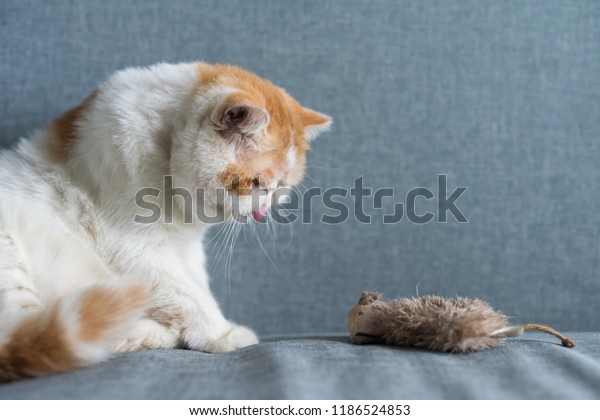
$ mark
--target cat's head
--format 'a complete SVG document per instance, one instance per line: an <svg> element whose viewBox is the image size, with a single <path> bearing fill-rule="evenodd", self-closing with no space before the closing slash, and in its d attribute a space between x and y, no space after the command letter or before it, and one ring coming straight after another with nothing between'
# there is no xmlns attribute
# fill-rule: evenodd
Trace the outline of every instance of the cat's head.
<svg viewBox="0 0 600 420"><path fill-rule="evenodd" d="M331 124L330 117L302 106L284 90L250 72L228 65L210 65L202 63L198 65L197 84L193 103L176 133L171 154L171 170L175 183L191 189L202 191L204 212L211 215L217 211L228 218L243 220L249 216L261 220L270 206L273 192L278 187L294 186L302 180L306 166L306 156L311 141Z"/></svg>

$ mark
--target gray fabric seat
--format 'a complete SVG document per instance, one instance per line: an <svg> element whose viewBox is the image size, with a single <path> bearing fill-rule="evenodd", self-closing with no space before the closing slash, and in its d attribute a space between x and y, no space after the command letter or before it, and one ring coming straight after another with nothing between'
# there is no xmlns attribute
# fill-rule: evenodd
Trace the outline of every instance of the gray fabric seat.
<svg viewBox="0 0 600 420"><path fill-rule="evenodd" d="M0 386L0 398L57 399L397 399L463 399L478 398L509 399L600 398L600 333L571 333L578 345L576 350L564 348L546 335L532 333L523 338L515 339L489 351L468 355L434 353L413 349L401 349L377 345L361 346L350 344L347 337L339 336L269 338L258 345L223 355L213 355L183 350L161 350L122 354L108 362L75 372Z"/></svg>
<svg viewBox="0 0 600 420"><path fill-rule="evenodd" d="M512 318L512 323L537 322L565 331L600 331L597 303L600 299L600 48L600 9L596 0L536 0L527 2L407 0L263 0L253 1L135 0L73 1L3 0L0 4L0 145L8 147L81 101L112 72L125 67L184 61L230 62L252 70L289 90L303 104L335 117L333 129L312 144L306 180L300 188L351 188L359 176L368 188L394 188L395 198L384 201L383 210L366 201L365 210L374 217L369 224L353 218L354 203L346 196L351 215L345 223L332 225L319 221L324 214L336 215L317 200L296 214L312 217L312 222L281 226L275 236L258 227L267 256L249 231L238 240L230 267L225 267L217 239L208 246L213 287L228 317L253 327L260 335L288 337L264 341L258 346L219 356L179 350L118 355L109 362L76 372L0 386L0 398L598 398L600 391L599 333L573 333L578 345L573 351L554 344L553 338L532 334L487 352L462 356L378 347L355 347L346 342L346 314L363 290L383 292L389 298L430 294L483 298ZM457 186L469 187L456 203L469 223L460 223L448 212L448 222L439 224L436 200L418 199L415 211L419 216L429 210L437 216L428 224L415 224L406 217L392 225L382 221L412 188L426 187L438 195L438 174L447 174L448 196Z"/></svg>

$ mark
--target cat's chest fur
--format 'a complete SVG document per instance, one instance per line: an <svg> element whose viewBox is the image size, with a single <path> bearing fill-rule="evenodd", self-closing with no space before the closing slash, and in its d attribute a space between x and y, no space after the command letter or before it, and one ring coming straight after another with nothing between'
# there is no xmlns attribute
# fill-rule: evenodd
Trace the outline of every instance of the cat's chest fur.
<svg viewBox="0 0 600 420"><path fill-rule="evenodd" d="M28 272L38 291L41 300L50 302L74 290L93 284L95 280L125 275L133 277L150 275L153 267L174 264L179 255L194 252L199 263L203 262L202 246L199 237L193 245L186 241L173 241L172 237L156 231L151 235L133 230L124 231L117 225L108 222L108 216L100 213L91 198L79 188L63 173L55 168L21 157L18 152L11 151L2 153L3 163L0 174L3 181L0 190L0 213L2 217L2 229L21 249L23 269Z"/></svg>

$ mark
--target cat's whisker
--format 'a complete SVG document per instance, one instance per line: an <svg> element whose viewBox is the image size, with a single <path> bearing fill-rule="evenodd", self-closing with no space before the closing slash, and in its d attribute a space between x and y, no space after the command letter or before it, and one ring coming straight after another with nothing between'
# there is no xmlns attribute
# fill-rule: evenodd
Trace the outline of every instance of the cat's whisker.
<svg viewBox="0 0 600 420"><path fill-rule="evenodd" d="M266 216L266 220L267 230L268 234L274 236L275 238L277 237L279 232L278 232L277 228L278 228L277 224L272 214L271 207L267 212Z"/></svg>
<svg viewBox="0 0 600 420"><path fill-rule="evenodd" d="M285 224L281 223L281 224L276 222L274 217L273 217L271 213L269 223L271 223L271 231L273 236L274 236L273 240L278 241L283 228L279 225L293 225L293 223L287 223ZM287 248L291 243L292 242L288 239L287 243L281 247L278 246L275 251L278 252L285 248ZM293 226L290 226L290 231L293 235Z"/></svg>
<svg viewBox="0 0 600 420"><path fill-rule="evenodd" d="M226 228L218 245L217 252L220 259L221 257L223 252L226 247L227 241L231 231L233 228L233 223L231 222L227 222L226 227Z"/></svg>
<svg viewBox="0 0 600 420"><path fill-rule="evenodd" d="M211 276L213 273L214 275L214 269L216 265L216 262L219 248L225 232L227 228L227 223L224 223L219 229L219 230L216 235L212 237L208 244L214 242L213 250L214 257L211 262L210 269Z"/></svg>
<svg viewBox="0 0 600 420"><path fill-rule="evenodd" d="M230 244L228 245L228 249L225 261L225 275L228 281L229 292L231 292L231 267L234 249L235 242L240 228L236 222L234 225L231 235L229 239Z"/></svg>
<svg viewBox="0 0 600 420"><path fill-rule="evenodd" d="M230 281L230 259L232 251L232 246L233 248L235 234L238 228L238 223L233 222L225 245L224 252L225 261L224 262L224 274Z"/></svg>
<svg viewBox="0 0 600 420"><path fill-rule="evenodd" d="M229 283L230 293L231 291L231 280L230 282L231 274L231 267L233 259L235 249L235 245L240 232L242 230L243 226L241 224L235 228L235 232L232 241L230 248L230 252L229 271L228 275L229 279Z"/></svg>
<svg viewBox="0 0 600 420"><path fill-rule="evenodd" d="M225 231L223 235L221 240L219 240L215 255L214 265L211 271L214 271L222 259L224 255L227 248L227 243L229 239L230 234L234 227L234 222L227 222L226 225Z"/></svg>
<svg viewBox="0 0 600 420"><path fill-rule="evenodd" d="M286 248L290 246L293 240L294 232L294 230L293 223L291 223L287 225L291 226L290 227L290 235L288 241L288 242L285 246Z"/></svg>
<svg viewBox="0 0 600 420"><path fill-rule="evenodd" d="M278 269L276 265L264 247L260 238L260 236L256 228L253 223L250 223L251 228L258 242L261 249L268 259L273 267L274 267L275 271L278 272Z"/></svg>
<svg viewBox="0 0 600 420"><path fill-rule="evenodd" d="M227 230L229 229L229 223L225 222L219 229L217 233L205 246L213 242L214 242L213 248L214 250L214 257L211 262L209 271L211 275L213 275L218 264L219 258L220 250L223 245Z"/></svg>
<svg viewBox="0 0 600 420"><path fill-rule="evenodd" d="M226 246L224 252L224 275L228 281L229 290L231 291L231 263L236 233L239 228L235 222L228 237Z"/></svg>
<svg viewBox="0 0 600 420"><path fill-rule="evenodd" d="M248 238L246 232L249 230L247 229L242 229L243 237L246 244L249 244Z"/></svg>
<svg viewBox="0 0 600 420"><path fill-rule="evenodd" d="M223 223L219 228L216 234L207 242L203 245L207 246L209 245L216 240L221 236L227 224L228 223Z"/></svg>

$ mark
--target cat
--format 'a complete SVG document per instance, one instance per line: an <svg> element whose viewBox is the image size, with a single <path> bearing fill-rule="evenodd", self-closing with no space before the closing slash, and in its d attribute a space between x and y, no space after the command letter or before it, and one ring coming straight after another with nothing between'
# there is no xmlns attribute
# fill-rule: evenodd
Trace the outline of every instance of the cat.
<svg viewBox="0 0 600 420"><path fill-rule="evenodd" d="M283 89L237 66L197 62L125 69L114 74L81 103L14 148L0 153L0 380L6 381L70 370L101 361L116 352L181 347L212 353L227 352L258 343L254 331L226 320L210 290L201 238L211 225L194 218L191 224L179 200L173 200L172 222L139 223L134 220L141 210L133 198L146 187L163 190L165 176L171 177L174 187L203 192L204 212L239 221L264 218L276 187L297 185L303 177L310 142L333 123L330 117L302 106ZM151 195L150 200L164 211L167 203ZM218 190L238 202L218 199Z"/></svg>

